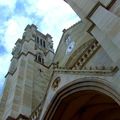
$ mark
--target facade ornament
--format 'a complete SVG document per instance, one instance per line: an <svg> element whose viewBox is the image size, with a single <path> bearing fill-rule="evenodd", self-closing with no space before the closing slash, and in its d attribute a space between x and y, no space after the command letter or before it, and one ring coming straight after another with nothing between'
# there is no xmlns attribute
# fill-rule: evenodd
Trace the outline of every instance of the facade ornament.
<svg viewBox="0 0 120 120"><path fill-rule="evenodd" d="M56 89L58 87L61 80L61 79L62 78L58 77L53 81L52 86L52 88Z"/></svg>

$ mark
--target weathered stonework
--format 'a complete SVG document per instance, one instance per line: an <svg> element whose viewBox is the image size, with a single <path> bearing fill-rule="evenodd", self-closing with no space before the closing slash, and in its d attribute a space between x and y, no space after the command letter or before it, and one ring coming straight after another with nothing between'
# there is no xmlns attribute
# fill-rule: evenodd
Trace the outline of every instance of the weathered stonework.
<svg viewBox="0 0 120 120"><path fill-rule="evenodd" d="M120 28L120 21L119 17L120 5L120 0L65 0L73 9L80 17L82 21L80 21L69 28L63 30L63 34L55 54L53 52L53 46L52 37L48 34L44 35L38 31L36 25L28 25L25 29L22 40L19 39L13 52L13 57L11 61L11 65L8 73L6 76L6 81L4 90L0 105L0 114L1 120L5 120L8 116L8 120L70 120L74 118L76 120L81 119L87 120L120 119L120 69L120 49L120 42L119 38ZM86 107L92 106L90 111ZM85 119L88 115L92 119ZM114 110L110 113L111 109ZM95 110L91 109L93 108L95 107ZM102 110L106 108L106 111ZM99 99L100 95L102 97ZM89 115L93 115L92 117ZM46 43L45 45L44 40Z"/></svg>
<svg viewBox="0 0 120 120"><path fill-rule="evenodd" d="M52 46L50 47L47 45L52 44L52 37L49 36L51 35L44 35L38 31L35 25L28 25L25 30L24 34L23 35L23 39L18 39L14 48L12 52L13 56L9 70L6 76L6 81L2 99L1 98L0 109L0 120L4 120L9 116L14 117L12 118L17 118L18 115L21 114L25 115L29 117L39 104L43 102L45 94L46 94L47 87L49 83L51 72L48 66L48 65L52 64L52 60L54 55ZM38 60L35 60L37 53L41 53L42 52L43 53ZM36 41L38 36L39 37L39 41ZM42 40L42 46L40 43L40 40ZM35 49L36 44L39 46ZM43 45L43 41L45 45L44 47ZM48 58L50 54L51 58Z"/></svg>

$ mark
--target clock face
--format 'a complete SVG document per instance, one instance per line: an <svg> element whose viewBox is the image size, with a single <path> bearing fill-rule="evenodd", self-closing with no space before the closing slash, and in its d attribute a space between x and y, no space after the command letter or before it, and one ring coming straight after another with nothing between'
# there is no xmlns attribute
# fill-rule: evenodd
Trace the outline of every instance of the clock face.
<svg viewBox="0 0 120 120"><path fill-rule="evenodd" d="M70 51L71 53L75 45L75 42L73 41L70 43L69 44L66 50L66 54L70 53Z"/></svg>
<svg viewBox="0 0 120 120"><path fill-rule="evenodd" d="M75 43L71 38L69 34L66 39L67 49L66 50L66 54L68 54L68 53L72 52L73 49L75 45Z"/></svg>

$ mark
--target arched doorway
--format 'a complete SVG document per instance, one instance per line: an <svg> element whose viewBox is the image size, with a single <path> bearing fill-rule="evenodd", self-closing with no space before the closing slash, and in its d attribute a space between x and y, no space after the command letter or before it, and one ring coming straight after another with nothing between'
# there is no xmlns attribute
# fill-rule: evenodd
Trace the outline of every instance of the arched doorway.
<svg viewBox="0 0 120 120"><path fill-rule="evenodd" d="M120 120L120 104L118 104L120 99L120 97L118 93L114 90L114 87L107 83L107 81L99 79L100 78L91 78L87 78L83 79L80 79L73 82L66 86L64 86L64 88L58 91L51 102L51 104L49 105L43 120Z"/></svg>
<svg viewBox="0 0 120 120"><path fill-rule="evenodd" d="M64 98L59 105L52 119L53 120L120 120L120 106L112 99L108 96L99 92L95 91L91 91L85 90L86 91L82 91L74 93Z"/></svg>

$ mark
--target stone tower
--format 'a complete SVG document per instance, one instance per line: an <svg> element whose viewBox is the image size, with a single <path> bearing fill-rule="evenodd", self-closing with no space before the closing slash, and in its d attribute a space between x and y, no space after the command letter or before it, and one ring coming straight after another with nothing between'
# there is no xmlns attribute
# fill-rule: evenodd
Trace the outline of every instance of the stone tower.
<svg viewBox="0 0 120 120"><path fill-rule="evenodd" d="M26 27L24 35L22 40L19 39L16 44L16 46L12 53L13 53L13 57L11 61L11 65L8 73L6 76L6 83L0 107L1 116L2 120L6 120L6 116L12 116L7 118L7 120L120 120L120 38L120 0L65 0L81 18L81 21L73 25L67 29L63 29L63 34L55 54L53 53L51 36L47 34L46 36L36 30L38 29L33 25Z"/></svg>
<svg viewBox="0 0 120 120"><path fill-rule="evenodd" d="M49 81L51 74L50 66L51 66L54 55L53 45L52 38L50 34L45 35L38 31L36 26L32 24L33 25L27 25L27 26L23 35L22 39L18 39L12 52L13 58L12 56L11 62L8 73L7 72L4 90L0 105L0 120L4 120L9 116L16 118L19 114L23 114L24 115L29 116L34 109L43 101Z"/></svg>

